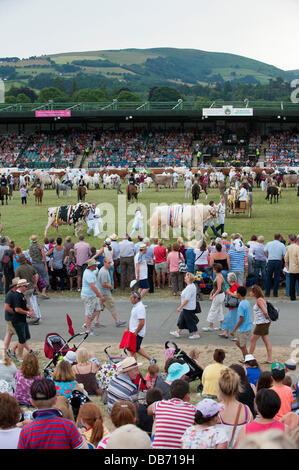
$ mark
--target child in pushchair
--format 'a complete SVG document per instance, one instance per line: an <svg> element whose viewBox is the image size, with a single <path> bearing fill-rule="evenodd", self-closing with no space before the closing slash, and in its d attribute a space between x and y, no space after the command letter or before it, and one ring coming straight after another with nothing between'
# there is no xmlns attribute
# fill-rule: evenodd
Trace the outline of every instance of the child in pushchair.
<svg viewBox="0 0 299 470"><path fill-rule="evenodd" d="M198 364L196 360L191 358L186 352L181 349L180 350L176 344L172 342L167 341L165 344L165 355L168 359L172 358L177 359L182 363L186 363L189 367L189 371L186 376L188 382L192 382L197 380L201 380L203 372L203 368ZM198 392L201 387L201 382L197 388Z"/></svg>

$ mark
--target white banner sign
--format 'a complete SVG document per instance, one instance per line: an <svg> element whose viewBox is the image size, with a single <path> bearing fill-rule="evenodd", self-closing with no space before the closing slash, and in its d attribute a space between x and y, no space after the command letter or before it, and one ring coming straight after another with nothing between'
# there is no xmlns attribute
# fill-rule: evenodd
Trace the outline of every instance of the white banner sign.
<svg viewBox="0 0 299 470"><path fill-rule="evenodd" d="M203 116L253 116L253 108L235 108L232 106L222 106L222 108L203 108L202 111Z"/></svg>

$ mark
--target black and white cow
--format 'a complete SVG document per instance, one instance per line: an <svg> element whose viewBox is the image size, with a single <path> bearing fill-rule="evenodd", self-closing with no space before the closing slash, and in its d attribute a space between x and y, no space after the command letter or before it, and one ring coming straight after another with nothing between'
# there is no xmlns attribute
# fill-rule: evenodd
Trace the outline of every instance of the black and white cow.
<svg viewBox="0 0 299 470"><path fill-rule="evenodd" d="M52 226L56 229L58 235L60 236L58 229L58 225L74 225L74 232L76 237L78 237L79 232L82 231L85 218L89 211L93 208L92 204L88 203L78 203L74 205L68 205L57 207L52 207L48 209L48 222L45 228L44 236L46 237L48 229Z"/></svg>

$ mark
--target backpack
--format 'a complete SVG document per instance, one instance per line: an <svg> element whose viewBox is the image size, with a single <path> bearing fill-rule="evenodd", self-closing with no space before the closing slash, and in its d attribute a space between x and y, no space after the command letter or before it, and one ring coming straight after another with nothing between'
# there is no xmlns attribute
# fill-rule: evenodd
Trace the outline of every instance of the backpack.
<svg viewBox="0 0 299 470"><path fill-rule="evenodd" d="M75 263L73 261L69 260L67 264L67 272L68 276L73 277L77 275L77 271Z"/></svg>
<svg viewBox="0 0 299 470"><path fill-rule="evenodd" d="M266 302L267 306L267 312L271 320L272 321L276 321L278 319L279 315L279 309L275 307L268 301Z"/></svg>

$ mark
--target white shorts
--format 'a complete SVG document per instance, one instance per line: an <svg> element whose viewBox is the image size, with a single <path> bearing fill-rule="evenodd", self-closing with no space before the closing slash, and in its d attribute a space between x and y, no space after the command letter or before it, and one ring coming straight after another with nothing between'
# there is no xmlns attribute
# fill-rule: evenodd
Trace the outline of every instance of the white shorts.
<svg viewBox="0 0 299 470"><path fill-rule="evenodd" d="M223 307L225 296L224 292L222 292L222 293L215 296L213 300L208 314L207 321L213 323L217 322L222 322L224 318L223 311Z"/></svg>

